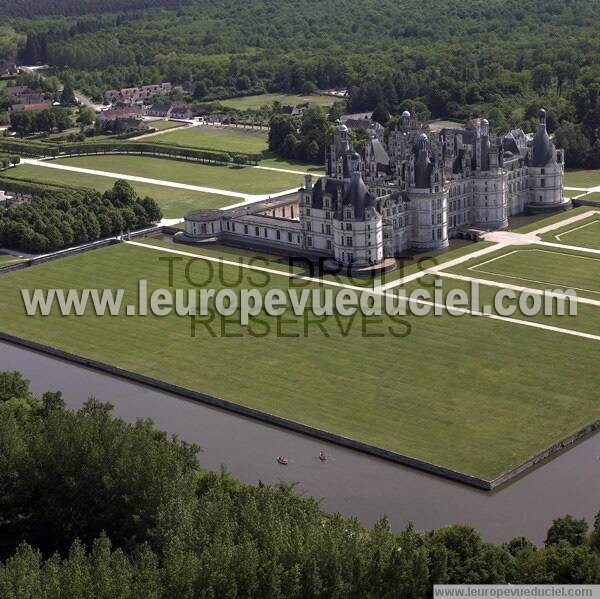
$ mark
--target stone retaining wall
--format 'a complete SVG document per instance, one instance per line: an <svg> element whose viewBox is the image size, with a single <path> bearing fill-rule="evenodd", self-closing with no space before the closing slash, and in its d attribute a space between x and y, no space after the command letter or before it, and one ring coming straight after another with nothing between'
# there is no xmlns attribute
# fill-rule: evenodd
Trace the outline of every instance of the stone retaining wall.
<svg viewBox="0 0 600 599"><path fill-rule="evenodd" d="M216 397L182 387L104 363L90 358L86 358L42 344L0 332L0 340L20 346L30 350L36 351L86 367L93 368L111 375L120 377L195 401L226 410L299 433L304 434L332 443L395 462L488 491L493 488L490 482L485 480L367 444L270 414Z"/></svg>

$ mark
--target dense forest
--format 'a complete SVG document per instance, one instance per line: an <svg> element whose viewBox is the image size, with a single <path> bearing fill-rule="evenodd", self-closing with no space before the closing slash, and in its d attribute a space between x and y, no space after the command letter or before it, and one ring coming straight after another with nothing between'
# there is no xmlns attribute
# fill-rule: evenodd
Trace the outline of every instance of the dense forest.
<svg viewBox="0 0 600 599"><path fill-rule="evenodd" d="M485 113L497 130L519 125L528 128L540 104L548 110L550 128L564 127L560 134L572 166L598 166L600 148L600 40L596 32L600 0L468 0L458 3L445 0L369 0L360 2L343 0L299 0L274 3L266 0L210 2L206 0L191 0L176 4L172 0L38 1L5 3L0 9L8 18L3 28L5 42L0 42L0 62L17 53L26 63L47 63L62 81L69 72L78 90L99 100L105 89L164 81L185 85L197 101L269 91L288 92L336 88L348 89L350 111L383 109L397 115L403 105L423 107L434 117L463 119Z"/></svg>
<svg viewBox="0 0 600 599"><path fill-rule="evenodd" d="M154 200L148 197L140 198L128 182L119 180L114 184L113 188L101 194L90 190L77 190L45 191L31 203L17 204L7 207L0 207L0 245L17 250L35 253L45 253L115 235L127 230L143 227L159 221L162 217L160 209Z"/></svg>
<svg viewBox="0 0 600 599"><path fill-rule="evenodd" d="M0 596L4 599L123 598L188 599L210 597L310 597L426 599L434 583L600 583L600 517L591 532L584 521L567 516L556 520L549 530L544 548L537 547L522 536L500 546L485 542L475 530L466 526L452 526L425 533L410 526L396 534L384 518L368 530L354 520L323 512L315 500L296 497L291 486L242 485L226 474L204 471L197 460L198 448L158 432L147 419L130 425L112 415L112 407L91 397L79 411L67 410L61 392L49 391L40 398L33 397L27 380L15 372L0 372Z"/></svg>

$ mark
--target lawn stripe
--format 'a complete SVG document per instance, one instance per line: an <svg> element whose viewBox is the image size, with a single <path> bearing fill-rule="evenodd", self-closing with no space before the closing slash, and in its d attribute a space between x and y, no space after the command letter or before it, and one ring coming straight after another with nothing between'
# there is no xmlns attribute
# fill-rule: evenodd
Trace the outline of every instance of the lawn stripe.
<svg viewBox="0 0 600 599"><path fill-rule="evenodd" d="M287 273L283 271L225 260L224 259L156 246L147 245L139 242L125 241L126 244L203 260L281 276L292 279L297 279L366 293L388 297L398 297L393 294L387 293L380 288L364 290L366 288L300 275ZM596 335L528 321L486 313L470 309L453 307L451 311L465 315L477 316L530 327L588 339L600 342L600 335ZM421 306L425 305L436 308L448 310L446 305L426 300L401 297L399 299L413 305ZM418 274L428 274L424 272Z"/></svg>

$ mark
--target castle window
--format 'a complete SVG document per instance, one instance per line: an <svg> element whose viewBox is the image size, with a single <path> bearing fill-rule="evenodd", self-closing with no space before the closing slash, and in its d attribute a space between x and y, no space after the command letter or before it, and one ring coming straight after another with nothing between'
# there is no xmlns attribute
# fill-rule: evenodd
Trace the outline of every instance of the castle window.
<svg viewBox="0 0 600 599"><path fill-rule="evenodd" d="M542 168L541 171L541 175L545 175L545 168Z"/></svg>
<svg viewBox="0 0 600 599"><path fill-rule="evenodd" d="M281 232L278 230L276 230L276 239L279 240L281 239Z"/></svg>
<svg viewBox="0 0 600 599"><path fill-rule="evenodd" d="M540 182L541 187L545 187L545 179L541 179Z"/></svg>
<svg viewBox="0 0 600 599"><path fill-rule="evenodd" d="M325 198L324 201L324 207L329 210L330 204L329 198Z"/></svg>
<svg viewBox="0 0 600 599"><path fill-rule="evenodd" d="M312 226L310 221L306 223L306 225L307 231L311 231L312 230Z"/></svg>
<svg viewBox="0 0 600 599"><path fill-rule="evenodd" d="M310 208L307 208L306 211L306 216L310 216L311 214Z"/></svg>
<svg viewBox="0 0 600 599"><path fill-rule="evenodd" d="M325 231L325 227L323 223L321 223L321 233L324 233Z"/></svg>
<svg viewBox="0 0 600 599"><path fill-rule="evenodd" d="M331 235L331 226L330 224L326 224L326 233L327 235Z"/></svg>
<svg viewBox="0 0 600 599"><path fill-rule="evenodd" d="M246 225L244 225L244 233L247 234L248 234L248 226Z"/></svg>
<svg viewBox="0 0 600 599"><path fill-rule="evenodd" d="M352 247L353 243L351 235L346 238L347 245L348 247Z"/></svg>
<svg viewBox="0 0 600 599"><path fill-rule="evenodd" d="M288 242L292 242L292 234L288 232Z"/></svg>
<svg viewBox="0 0 600 599"><path fill-rule="evenodd" d="M310 247L312 247L312 237L308 236L310 237L307 237L307 245Z"/></svg>
<svg viewBox="0 0 600 599"><path fill-rule="evenodd" d="M331 214L330 212L326 212L326 216L325 214L326 219L329 219L327 220L331 219Z"/></svg>
<svg viewBox="0 0 600 599"><path fill-rule="evenodd" d="M352 231L352 223L346 223L346 231Z"/></svg>
<svg viewBox="0 0 600 599"><path fill-rule="evenodd" d="M235 232L235 224L233 221L232 226L232 231Z"/></svg>
<svg viewBox="0 0 600 599"><path fill-rule="evenodd" d="M255 227L255 235L258 236L260 235L260 232L259 227Z"/></svg>
<svg viewBox="0 0 600 599"><path fill-rule="evenodd" d="M201 233L207 233L207 228L206 223L202 223L201 228Z"/></svg>
<svg viewBox="0 0 600 599"><path fill-rule="evenodd" d="M267 238L268 238L268 230L266 227L264 230L264 237Z"/></svg>
<svg viewBox="0 0 600 599"><path fill-rule="evenodd" d="M329 238L326 242L326 248L329 250L333 249L332 248L332 244L330 239Z"/></svg>
<svg viewBox="0 0 600 599"><path fill-rule="evenodd" d="M435 240L435 230L432 230L432 240Z"/></svg>
<svg viewBox="0 0 600 599"><path fill-rule="evenodd" d="M347 219L351 219L352 218L352 214L351 211L346 211L346 217Z"/></svg>

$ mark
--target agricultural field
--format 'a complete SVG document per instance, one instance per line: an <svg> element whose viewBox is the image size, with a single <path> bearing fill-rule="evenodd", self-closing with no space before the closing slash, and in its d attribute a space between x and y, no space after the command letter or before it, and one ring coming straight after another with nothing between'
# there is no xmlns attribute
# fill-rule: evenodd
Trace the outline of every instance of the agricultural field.
<svg viewBox="0 0 600 599"><path fill-rule="evenodd" d="M155 143L184 146L189 148L210 149L225 152L255 154L260 154L267 150L267 137L265 133L246 131L239 128L204 126L190 127L170 132L153 137Z"/></svg>
<svg viewBox="0 0 600 599"><path fill-rule="evenodd" d="M332 96L316 95L307 96L284 94L263 94L259 95L232 98L224 100L219 100L219 103L227 107L239 110L257 110L266 105L270 106L276 101L284 105L299 106L307 103L327 107L332 106L337 98Z"/></svg>
<svg viewBox="0 0 600 599"><path fill-rule="evenodd" d="M280 322L264 313L252 322L261 335L253 335L234 321L198 324L193 333L190 317L169 316L60 318L57 314L42 319L24 316L19 288L95 288L99 279L107 289L126 288L126 303L136 303L138 278L147 278L149 289L190 286L184 277L186 258L176 264L172 286L165 261L170 246L158 240L148 240L139 245L123 244L56 261L0 277L0 330L157 378L489 480L600 417L593 373L600 358L600 341L528 326L521 322L493 320L476 316L406 316L400 322L368 317L363 323L347 317L320 319L320 327L290 313ZM270 275L248 271L249 253L217 247L204 253L214 261L195 259L190 273L206 287L252 287L285 289L300 283L290 281L284 268L274 257L264 256L259 266L276 266ZM527 253L516 262L497 261L501 268L523 277L546 268L545 276L567 276L582 286L595 284L571 262L544 261ZM595 306L584 305L577 319L562 323L560 317L550 317L550 323L565 330L600 333L600 313ZM229 260L237 253L241 266L218 264L221 257ZM177 250L200 256L204 249L176 246ZM492 291L487 286L481 293L485 300ZM315 376L320 382L319 393L314 393ZM469 254L468 248L461 248L457 255ZM564 360L567 355L577 355L577 360Z"/></svg>

